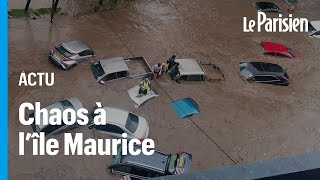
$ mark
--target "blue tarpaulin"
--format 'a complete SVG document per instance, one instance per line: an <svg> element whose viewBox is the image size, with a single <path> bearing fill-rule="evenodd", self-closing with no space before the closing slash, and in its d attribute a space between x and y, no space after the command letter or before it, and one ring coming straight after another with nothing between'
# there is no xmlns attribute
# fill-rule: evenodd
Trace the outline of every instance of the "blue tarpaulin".
<svg viewBox="0 0 320 180"><path fill-rule="evenodd" d="M171 105L176 112L179 116L179 117L183 119L185 118L199 113L199 106L197 104L193 99L189 98L186 98L182 99L172 102Z"/></svg>

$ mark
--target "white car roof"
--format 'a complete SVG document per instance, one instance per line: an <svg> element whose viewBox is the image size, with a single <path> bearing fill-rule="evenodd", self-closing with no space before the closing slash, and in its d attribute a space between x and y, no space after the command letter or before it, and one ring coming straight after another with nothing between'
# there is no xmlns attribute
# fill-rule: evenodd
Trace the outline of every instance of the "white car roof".
<svg viewBox="0 0 320 180"><path fill-rule="evenodd" d="M310 21L311 25L318 31L320 31L320 20L316 21Z"/></svg>
<svg viewBox="0 0 320 180"><path fill-rule="evenodd" d="M128 71L129 70L127 65L125 61L122 57L115 57L113 58L103 59L99 61L105 73L105 74L109 74L117 72L126 71Z"/></svg>
<svg viewBox="0 0 320 180"><path fill-rule="evenodd" d="M205 73L199 61L195 59L176 59L175 61L179 63L179 69L180 75L205 75Z"/></svg>
<svg viewBox="0 0 320 180"><path fill-rule="evenodd" d="M119 126L125 127L125 123L126 124L129 112L122 110L114 108L108 107L103 107L103 108L106 112L106 119L107 123L114 124L118 125Z"/></svg>
<svg viewBox="0 0 320 180"><path fill-rule="evenodd" d="M68 41L61 44L66 50L72 53L79 53L85 50L90 49L89 46L79 40L75 40L71 41Z"/></svg>

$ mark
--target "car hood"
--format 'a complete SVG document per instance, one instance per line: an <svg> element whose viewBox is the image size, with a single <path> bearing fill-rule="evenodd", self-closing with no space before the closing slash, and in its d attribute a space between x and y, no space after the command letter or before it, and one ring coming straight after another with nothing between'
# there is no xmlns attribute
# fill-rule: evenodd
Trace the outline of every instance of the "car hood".
<svg viewBox="0 0 320 180"><path fill-rule="evenodd" d="M73 106L75 110L76 111L77 111L82 108L83 108L83 106L81 102L76 98L71 98L67 100L73 105Z"/></svg>

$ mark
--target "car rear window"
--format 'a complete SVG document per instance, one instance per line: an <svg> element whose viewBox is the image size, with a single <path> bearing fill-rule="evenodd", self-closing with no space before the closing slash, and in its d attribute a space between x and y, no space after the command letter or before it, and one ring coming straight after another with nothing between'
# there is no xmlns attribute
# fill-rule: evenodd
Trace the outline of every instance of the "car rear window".
<svg viewBox="0 0 320 180"><path fill-rule="evenodd" d="M134 133L136 130L138 126L139 121L139 117L138 116L131 113L129 113L125 127L131 132Z"/></svg>
<svg viewBox="0 0 320 180"><path fill-rule="evenodd" d="M100 63L98 62L91 64L91 70L95 79L97 79L105 74L105 73Z"/></svg>
<svg viewBox="0 0 320 180"><path fill-rule="evenodd" d="M61 54L66 57L70 57L76 54L71 53L64 48L63 46L59 45L60 46L56 47L56 50Z"/></svg>

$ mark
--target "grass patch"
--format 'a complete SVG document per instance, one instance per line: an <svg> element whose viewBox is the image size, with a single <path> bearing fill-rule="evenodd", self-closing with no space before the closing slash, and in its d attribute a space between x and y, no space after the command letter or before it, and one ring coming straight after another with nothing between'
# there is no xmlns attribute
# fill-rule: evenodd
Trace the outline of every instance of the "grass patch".
<svg viewBox="0 0 320 180"><path fill-rule="evenodd" d="M26 13L24 9L12 9L8 11L9 18L21 19L22 18L29 18L30 16L30 11ZM51 8L38 8L40 9L30 10L32 11L31 13L33 13L37 16L50 15L51 13ZM57 8L57 12L61 11L61 8Z"/></svg>
<svg viewBox="0 0 320 180"><path fill-rule="evenodd" d="M26 18L30 17L29 13L27 11L26 13L24 9L10 9L12 10L8 11L8 14L14 18Z"/></svg>
<svg viewBox="0 0 320 180"><path fill-rule="evenodd" d="M51 13L51 8L40 8L33 11L37 13L40 15L50 15ZM62 8L57 8L57 12L59 12L61 9Z"/></svg>

